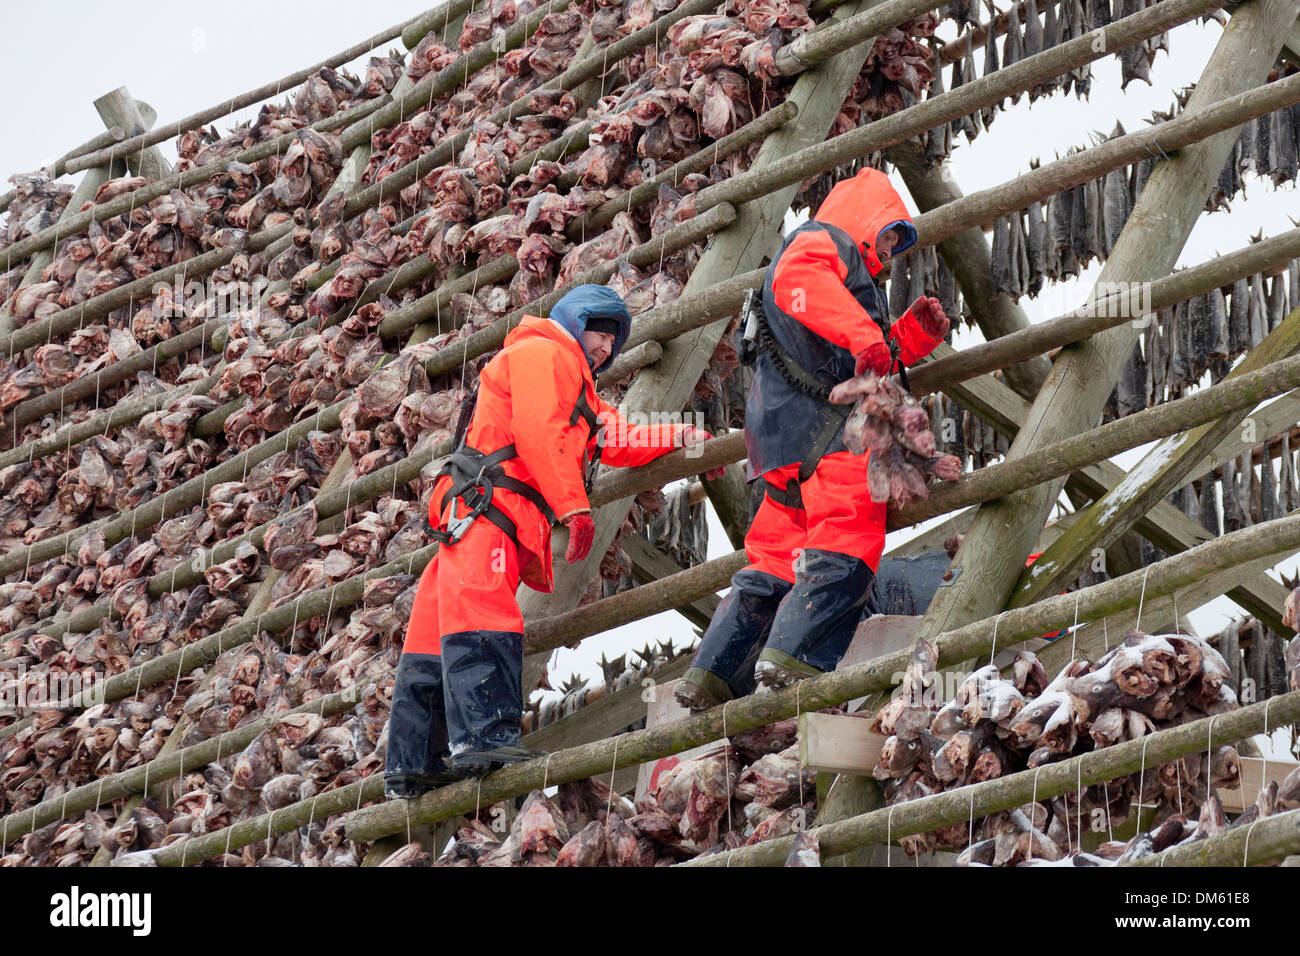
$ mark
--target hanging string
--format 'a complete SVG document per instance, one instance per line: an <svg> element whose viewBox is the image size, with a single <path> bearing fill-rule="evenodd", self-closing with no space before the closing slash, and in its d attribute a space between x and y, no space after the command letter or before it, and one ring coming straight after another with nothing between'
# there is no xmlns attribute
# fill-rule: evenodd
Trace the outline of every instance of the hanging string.
<svg viewBox="0 0 1300 956"><path fill-rule="evenodd" d="M724 764L724 778L729 794L727 808L728 830L734 830L731 806L733 802L730 798L730 768L729 764L730 744L726 721L726 706L733 701L729 700L723 703L722 710L722 724ZM798 774L802 779L802 769Z"/></svg>
<svg viewBox="0 0 1300 956"><path fill-rule="evenodd" d="M895 808L896 804L890 806L887 816L887 833L886 848L887 860L886 864L887 868L892 866L892 814Z"/></svg>
<svg viewBox="0 0 1300 956"><path fill-rule="evenodd" d="M1149 734L1143 736L1143 745L1141 751L1141 759L1139 777L1139 785L1137 794L1138 814L1139 828L1141 821L1143 804L1144 782L1144 778L1146 766L1145 755L1146 748L1150 738Z"/></svg>
<svg viewBox="0 0 1300 956"><path fill-rule="evenodd" d="M1036 828L1035 824L1033 808L1037 807L1037 792L1038 778L1044 765L1040 765L1035 770L1033 780L1031 800L1031 811L1030 826ZM1033 859L1033 841L1031 840L1027 860ZM1067 827L1067 841L1068 839L1068 825Z"/></svg>
<svg viewBox="0 0 1300 956"><path fill-rule="evenodd" d="M970 797L970 813L968 823L968 848L974 845L973 834L973 824L975 812L974 807L975 794L973 788L971 788Z"/></svg>
<svg viewBox="0 0 1300 956"><path fill-rule="evenodd" d="M801 809L805 803L804 784L804 774L801 766L798 773L800 804ZM795 681L796 695L796 725L801 714L801 705L800 701L801 681ZM724 706L724 729L725 727L725 704Z"/></svg>
<svg viewBox="0 0 1300 956"><path fill-rule="evenodd" d="M990 665L993 665L996 652L996 641L998 628L1002 614L1000 613L994 620L994 628L992 642L992 646L990 654Z"/></svg>
<svg viewBox="0 0 1300 956"><path fill-rule="evenodd" d="M1247 831L1243 849L1242 867L1246 867L1248 863L1249 844L1250 838L1254 828L1258 825L1262 818L1258 818L1250 824Z"/></svg>
<svg viewBox="0 0 1300 956"><path fill-rule="evenodd" d="M1108 782L1103 780L1103 789L1106 802L1106 808L1105 812L1108 832L1108 838L1111 842L1114 839L1112 821L1110 810L1110 801L1108 789Z"/></svg>
<svg viewBox="0 0 1300 956"><path fill-rule="evenodd" d="M1137 614L1134 626L1134 630L1140 630L1140 621L1143 608L1146 584L1150 569L1150 566L1148 565L1143 575Z"/></svg>
<svg viewBox="0 0 1300 956"><path fill-rule="evenodd" d="M1075 657L1077 644L1077 634L1079 626L1079 612L1081 595L1081 591L1076 591L1076 603L1073 627L1071 631L1071 646L1070 657L1072 661Z"/></svg>
<svg viewBox="0 0 1300 956"><path fill-rule="evenodd" d="M607 799L607 814L606 825L608 825L609 816L612 811L612 803L614 795L614 774L617 768L617 755L619 746L621 741L621 737L615 737L615 744L611 769L611 777L609 791L609 795ZM725 711L724 713L724 722L725 720Z"/></svg>

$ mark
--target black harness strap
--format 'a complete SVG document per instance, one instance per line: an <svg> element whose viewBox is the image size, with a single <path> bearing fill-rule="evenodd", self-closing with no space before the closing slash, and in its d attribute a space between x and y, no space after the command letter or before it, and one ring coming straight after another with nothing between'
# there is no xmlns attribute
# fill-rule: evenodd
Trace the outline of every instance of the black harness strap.
<svg viewBox="0 0 1300 956"><path fill-rule="evenodd" d="M797 481L801 483L808 480L852 411L852 406L831 404L830 399L832 388L800 365L777 341L762 312L757 314L758 328L757 340L760 348L768 354L780 374L794 387L818 399L828 406L827 416L799 467ZM800 504L787 507L802 507L801 497ZM780 503L787 503L773 495ZM772 487L769 483L769 496Z"/></svg>
<svg viewBox="0 0 1300 956"><path fill-rule="evenodd" d="M764 479L766 495L778 503L793 510L802 510L804 506L799 483L797 479L790 479L784 489Z"/></svg>
<svg viewBox="0 0 1300 956"><path fill-rule="evenodd" d="M502 530L518 545L518 529L516 523L491 501L495 489L500 488L517 493L537 507L550 524L556 523L556 515L541 493L532 485L506 474L501 466L505 461L517 457L517 447L513 442L488 454L465 444L464 437L477 400L477 386L463 404L457 427L458 446L441 469L438 477L451 476L453 484L438 502L436 511L440 514L447 501L459 498L470 510L469 515L453 518L457 528L450 527L445 531L431 526L426 515L425 526L433 538L445 544L456 541L468 526L467 522L483 516ZM586 399L584 381L569 420L571 426L582 420L587 424L589 433L596 430L598 423L596 414ZM599 445L592 460L593 466L599 459L601 449ZM590 489L590 470L584 483Z"/></svg>

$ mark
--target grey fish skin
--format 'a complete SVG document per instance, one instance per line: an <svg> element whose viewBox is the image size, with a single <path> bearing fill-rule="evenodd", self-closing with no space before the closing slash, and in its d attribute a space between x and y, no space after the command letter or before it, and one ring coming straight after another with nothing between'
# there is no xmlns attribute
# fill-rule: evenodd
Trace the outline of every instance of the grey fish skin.
<svg viewBox="0 0 1300 956"><path fill-rule="evenodd" d="M985 53L982 76L989 76L999 69L999 63L996 42L986 42L984 49ZM1002 109L1004 101L1000 100L980 110L979 114L986 130L990 127L998 111Z"/></svg>
<svg viewBox="0 0 1300 956"><path fill-rule="evenodd" d="M1023 59L1023 44L1018 9L1018 4L1012 4L1007 11L1007 28L1003 44L1002 63L1003 67L1008 67ZM1021 93L1017 92L1010 97L1012 105L1016 104L1020 101Z"/></svg>
<svg viewBox="0 0 1300 956"><path fill-rule="evenodd" d="M1278 499L1278 484L1272 464L1271 458L1267 451L1266 444L1261 471L1261 521L1269 521L1281 516L1281 511Z"/></svg>
<svg viewBox="0 0 1300 956"><path fill-rule="evenodd" d="M1258 158L1256 150L1256 133L1254 129L1257 119L1253 119L1242 125L1237 142L1237 153L1239 167L1243 170L1248 168L1252 171L1258 171Z"/></svg>
<svg viewBox="0 0 1300 956"><path fill-rule="evenodd" d="M1014 213L1012 222L1015 251L1014 267L1016 279L1015 287L1017 299L1022 294L1029 290L1031 279L1028 254L1028 241L1023 220L1020 213Z"/></svg>
<svg viewBox="0 0 1300 956"><path fill-rule="evenodd" d="M1028 248L1029 270L1031 278L1031 291L1036 294L1044 276L1048 275L1051 258L1048 243L1048 231L1041 202L1034 201L1027 209L1028 227Z"/></svg>
<svg viewBox="0 0 1300 956"><path fill-rule="evenodd" d="M1130 211L1128 190L1127 173L1124 169L1116 169L1107 174L1102 187L1102 198L1103 220L1106 255L1109 256L1127 220Z"/></svg>
<svg viewBox="0 0 1300 956"><path fill-rule="evenodd" d="M1253 348L1261 343L1267 334L1267 307L1263 279L1259 273L1250 278L1250 290L1248 310L1249 322L1249 347Z"/></svg>
<svg viewBox="0 0 1300 956"><path fill-rule="evenodd" d="M1275 187L1295 180L1298 166L1296 136L1292 121L1292 112L1289 108L1278 110L1269 115L1269 156L1270 174Z"/></svg>
<svg viewBox="0 0 1300 956"><path fill-rule="evenodd" d="M1224 295L1220 288L1215 288L1207 296L1208 350L1209 358L1225 363L1230 354L1227 309Z"/></svg>
<svg viewBox="0 0 1300 956"><path fill-rule="evenodd" d="M1047 216L1051 252L1058 254L1071 247L1071 229L1073 190L1066 190L1054 194L1048 197Z"/></svg>
<svg viewBox="0 0 1300 956"><path fill-rule="evenodd" d="M910 291L910 277L909 272L914 256L911 252L894 260L889 283L888 308L893 316L901 316L906 310L912 300L907 297Z"/></svg>
<svg viewBox="0 0 1300 956"><path fill-rule="evenodd" d="M1248 280L1244 277L1234 281L1229 312L1229 358L1233 358L1250 347L1249 300L1250 296Z"/></svg>
<svg viewBox="0 0 1300 956"><path fill-rule="evenodd" d="M1094 257L1103 261L1107 257L1109 249L1104 236L1105 227L1103 210L1102 179L1096 179L1084 184L1086 217L1086 242L1089 258Z"/></svg>
<svg viewBox="0 0 1300 956"><path fill-rule="evenodd" d="M1088 261L1089 214L1086 184L1081 184L1073 188L1071 199L1071 245L1078 262L1081 266Z"/></svg>
<svg viewBox="0 0 1300 956"><path fill-rule="evenodd" d="M969 142L973 142L982 130L980 120L982 115L978 111L962 117L960 122ZM963 70L964 82L968 83L978 77L976 70L972 51L969 50L963 60Z"/></svg>
<svg viewBox="0 0 1300 956"><path fill-rule="evenodd" d="M1285 318L1288 312L1286 291L1283 277L1279 275L1271 279L1266 304L1267 325L1269 332L1274 331Z"/></svg>
<svg viewBox="0 0 1300 956"><path fill-rule="evenodd" d="M1210 333L1208 311L1206 297L1202 295L1193 297L1187 304L1187 327L1184 338L1183 344L1191 372L1191 378L1194 383L1199 381L1207 367Z"/></svg>
<svg viewBox="0 0 1300 956"><path fill-rule="evenodd" d="M947 158L951 152L955 125L955 123L946 123L937 128L929 130L926 136L925 160L927 167L932 168ZM928 94L931 98L944 93L943 78L943 71L936 68ZM954 74L958 65L954 63Z"/></svg>
<svg viewBox="0 0 1300 956"><path fill-rule="evenodd" d="M1271 125L1268 115L1256 119L1253 124L1255 139L1254 148L1256 163L1255 171L1262 178L1271 173L1272 168L1271 135Z"/></svg>
<svg viewBox="0 0 1300 956"><path fill-rule="evenodd" d="M1044 48L1043 26L1039 16L1037 0L1026 0L1025 11L1025 31L1023 49L1023 56L1028 57L1041 52ZM1031 103L1035 99L1031 89L1030 94ZM1053 0L1045 0L1050 4Z"/></svg>
<svg viewBox="0 0 1300 956"><path fill-rule="evenodd" d="M994 225L991 258L992 273L991 278L995 296L1006 293L1008 288L1008 280L1007 275L1009 259L1010 235L1010 227L1009 216L998 217Z"/></svg>

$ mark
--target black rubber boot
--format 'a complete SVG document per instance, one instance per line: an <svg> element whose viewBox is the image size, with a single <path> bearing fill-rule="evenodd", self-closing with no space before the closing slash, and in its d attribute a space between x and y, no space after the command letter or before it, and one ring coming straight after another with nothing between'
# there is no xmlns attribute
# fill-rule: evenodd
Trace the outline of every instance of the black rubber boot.
<svg viewBox="0 0 1300 956"><path fill-rule="evenodd" d="M442 663L439 655L401 654L396 677L390 716L384 777L385 795L391 798L409 799L456 780L447 761L447 728L444 704Z"/></svg>
<svg viewBox="0 0 1300 956"><path fill-rule="evenodd" d="M770 686L783 686L800 674L811 676L834 669L852 641L875 576L867 563L851 555L807 548L796 565L796 582L776 615L769 638L759 658L756 679Z"/></svg>
<svg viewBox="0 0 1300 956"><path fill-rule="evenodd" d="M747 568L736 573L731 580L731 589L719 605L702 639L691 668L675 696L692 710L701 710L753 691L753 665L755 656L767 637L782 600L792 587L790 583L767 573ZM687 683L699 690L694 693Z"/></svg>
<svg viewBox="0 0 1300 956"><path fill-rule="evenodd" d="M522 713L522 634L509 632L477 631L445 635L442 640L445 671L444 697L446 702L452 770L459 776L480 775L506 763L530 759L537 754L522 747L520 724Z"/></svg>
<svg viewBox="0 0 1300 956"><path fill-rule="evenodd" d="M530 749L519 745L507 745L491 750L475 750L459 753L451 758L452 771L460 778L471 777L479 777L506 766L545 756L547 751Z"/></svg>

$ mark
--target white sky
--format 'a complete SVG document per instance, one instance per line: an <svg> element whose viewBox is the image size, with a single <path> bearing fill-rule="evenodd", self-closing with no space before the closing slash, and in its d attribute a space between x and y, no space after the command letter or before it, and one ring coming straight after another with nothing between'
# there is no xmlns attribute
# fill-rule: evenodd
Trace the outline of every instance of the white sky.
<svg viewBox="0 0 1300 956"><path fill-rule="evenodd" d="M0 176L36 168L103 130L91 100L122 85L155 108L161 123L172 121L321 59L431 6L428 2L361 4L322 0L309 6L233 0L218 4L179 5L158 0L120 0L116 3L65 0L6 4L6 28L0 32L0 78L9 92L0 111L8 135L0 139ZM1160 53L1151 70L1152 87L1137 81L1120 93L1118 62L1112 57L1094 64L1091 99L1057 95L1004 110L972 146L959 136L951 161L956 180L966 192L988 188L1027 168L1032 154L1047 162L1072 147L1088 145L1090 131L1109 133L1118 118L1129 132L1140 128L1153 111L1170 109L1174 91L1196 81L1222 30L1218 24L1193 22L1170 32L1171 55ZM1186 245L1178 265L1193 265L1240 247L1262 229L1267 237L1291 228L1300 211L1293 185L1277 190L1250 176L1246 198L1235 202L1231 211L1202 216ZM693 626L670 611L587 641L580 649L558 651L551 667L558 680L575 671L599 680L598 661L603 651L612 657L650 641L671 637L679 645L693 639ZM1095 266L1036 301L1024 297L1020 303L1034 322L1059 314L1062 304L1082 300L1101 267ZM1215 632L1239 612L1225 597L1191 615L1201 633ZM711 513L709 558L721 556L732 549ZM217 122L219 131L256 114L255 105ZM1140 449L1114 460L1130 467L1141 455ZM176 157L170 140L159 147L170 161ZM890 547L915 532L891 534ZM401 49L400 39L377 50ZM967 331L957 345L978 339ZM57 23L57 45L48 42ZM898 189L915 211L900 181Z"/></svg>

